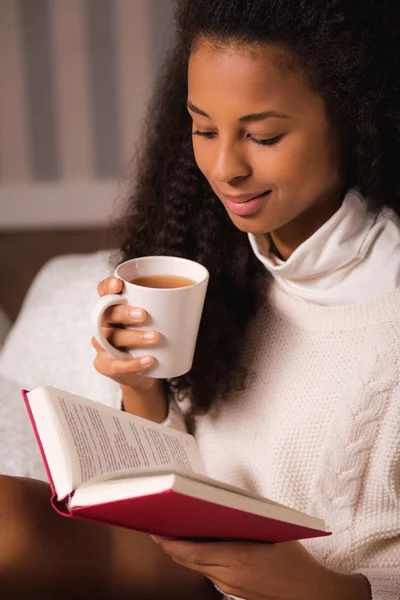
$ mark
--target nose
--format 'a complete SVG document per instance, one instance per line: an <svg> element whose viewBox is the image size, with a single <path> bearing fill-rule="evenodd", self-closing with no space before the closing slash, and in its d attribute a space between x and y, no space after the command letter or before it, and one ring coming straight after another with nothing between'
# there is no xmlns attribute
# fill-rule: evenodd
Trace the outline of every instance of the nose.
<svg viewBox="0 0 400 600"><path fill-rule="evenodd" d="M221 141L215 145L215 154L213 158L212 178L217 182L227 183L241 180L248 177L251 173L251 167L238 145L233 142L230 143Z"/></svg>

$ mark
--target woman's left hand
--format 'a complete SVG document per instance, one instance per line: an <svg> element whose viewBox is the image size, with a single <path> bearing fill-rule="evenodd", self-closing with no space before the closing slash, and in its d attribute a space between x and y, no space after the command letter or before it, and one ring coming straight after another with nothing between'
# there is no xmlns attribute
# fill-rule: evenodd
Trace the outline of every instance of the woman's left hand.
<svg viewBox="0 0 400 600"><path fill-rule="evenodd" d="M156 538L166 552L177 563L205 575L226 594L249 600L322 600L368 600L370 596L368 581L361 575L344 575L331 571L316 561L299 542L292 542L273 544L242 542L190 542Z"/></svg>

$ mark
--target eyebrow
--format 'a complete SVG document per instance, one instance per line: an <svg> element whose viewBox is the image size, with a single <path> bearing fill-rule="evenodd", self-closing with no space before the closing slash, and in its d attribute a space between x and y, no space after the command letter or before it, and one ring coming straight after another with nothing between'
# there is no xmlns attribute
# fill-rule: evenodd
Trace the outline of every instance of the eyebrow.
<svg viewBox="0 0 400 600"><path fill-rule="evenodd" d="M259 113L255 113L246 115L239 118L239 122L254 122L263 120L269 118L280 118L285 119L290 118L288 115L270 110L272 111L266 111ZM209 115L199 108L194 105L188 100L187 103L187 108L193 112L200 115L204 116L207 118L211 119Z"/></svg>

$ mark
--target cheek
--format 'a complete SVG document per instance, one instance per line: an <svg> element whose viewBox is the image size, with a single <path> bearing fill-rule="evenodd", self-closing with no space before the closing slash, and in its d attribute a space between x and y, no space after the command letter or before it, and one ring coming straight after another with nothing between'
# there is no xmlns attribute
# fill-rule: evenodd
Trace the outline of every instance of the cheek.
<svg viewBox="0 0 400 600"><path fill-rule="evenodd" d="M340 165L339 155L336 140L334 136L327 128L322 127L313 135L309 135L303 146L304 151L302 156L298 157L300 166L304 171L307 176L319 180L323 180L328 184L337 178L339 173Z"/></svg>
<svg viewBox="0 0 400 600"><path fill-rule="evenodd" d="M280 149L271 160L272 177L276 180L277 185L290 188L296 186L299 192L302 188L306 193L315 188L326 187L336 183L338 179L340 162L334 140L318 132L318 134L294 134L287 139L287 143L283 144Z"/></svg>

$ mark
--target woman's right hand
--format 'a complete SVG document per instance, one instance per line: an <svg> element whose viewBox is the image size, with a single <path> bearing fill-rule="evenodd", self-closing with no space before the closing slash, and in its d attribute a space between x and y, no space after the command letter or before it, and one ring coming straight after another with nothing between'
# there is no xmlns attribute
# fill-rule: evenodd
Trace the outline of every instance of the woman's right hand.
<svg viewBox="0 0 400 600"><path fill-rule="evenodd" d="M143 372L154 363L154 358L149 354L127 360L120 360L111 355L97 341L93 336L92 344L96 351L94 366L99 373L112 379L120 384L122 389L124 410L152 420L160 422L165 419L167 412L167 401L163 387L162 380L141 376ZM102 324L103 335L114 346L119 349L131 348L150 349L159 342L160 336L158 332L144 329L127 329L120 326L140 325L145 323L147 315L143 309L122 304L110 307L104 312ZM123 282L115 277L109 277L98 284L98 292L101 297L107 294L119 294L122 290Z"/></svg>

